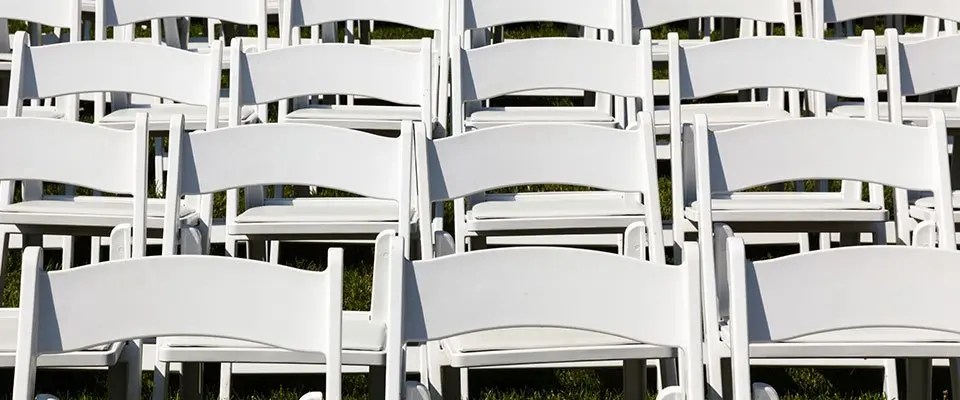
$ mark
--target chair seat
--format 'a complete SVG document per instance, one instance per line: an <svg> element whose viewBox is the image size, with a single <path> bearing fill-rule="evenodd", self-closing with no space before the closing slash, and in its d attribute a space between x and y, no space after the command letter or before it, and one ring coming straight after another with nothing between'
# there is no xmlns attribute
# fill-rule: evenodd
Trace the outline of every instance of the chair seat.
<svg viewBox="0 0 960 400"><path fill-rule="evenodd" d="M960 106L952 102L911 102L903 104L903 117L904 121L914 122L918 126L926 126L926 122L929 117L929 110L934 109L938 109L944 112L948 128L955 128L960 127ZM862 103L841 103L830 111L833 115L851 118L865 118L865 112ZM889 120L889 114L888 103L881 102L879 108L879 120Z"/></svg>
<svg viewBox="0 0 960 400"><path fill-rule="evenodd" d="M304 198L286 199L268 199L263 206L253 207L240 214L233 224L228 224L227 229L228 233L234 235L307 235L344 234L370 234L375 235L384 230L397 228L398 206L394 201L365 198Z"/></svg>
<svg viewBox="0 0 960 400"><path fill-rule="evenodd" d="M467 213L467 230L471 232L512 231L553 231L560 230L583 231L591 230L614 231L620 233L632 223L643 220L644 216L643 206L638 200L628 198L624 193L604 192L552 192L548 193L487 194L486 201L474 205Z"/></svg>
<svg viewBox="0 0 960 400"><path fill-rule="evenodd" d="M46 196L41 200L24 201L0 207L0 223L5 224L25 225L98 227L109 229L123 223L129 223L133 210L132 198L89 196ZM147 227L151 229L162 229L164 208L163 199L149 199L147 209ZM197 224L200 214L185 205L180 208L181 223L188 226Z"/></svg>
<svg viewBox="0 0 960 400"><path fill-rule="evenodd" d="M641 344L616 337L597 333L557 328L512 328L478 332L454 337L444 341L443 345L453 367L470 367L572 362L658 358L668 358L676 355L675 349L653 345Z"/></svg>
<svg viewBox="0 0 960 400"><path fill-rule="evenodd" d="M22 116L32 118L42 118L61 119L64 117L64 113L60 111L54 106L24 106L22 109ZM6 118L8 110L7 106L0 106L0 118Z"/></svg>
<svg viewBox="0 0 960 400"><path fill-rule="evenodd" d="M681 105L681 122L693 124L696 114L705 114L708 119L711 129L721 130L753 123L786 119L791 117L788 111L770 107L768 104L760 102L742 102L740 103L721 103L687 104ZM656 134L669 134L670 112L668 106L657 106L654 113Z"/></svg>
<svg viewBox="0 0 960 400"><path fill-rule="evenodd" d="M120 359L121 353L124 347L124 343L118 342L110 344L95 346L84 350L58 354L47 354L39 356L37 361L38 367L87 367L110 366L116 364ZM15 363L17 332L18 328L19 308L2 308L0 312L0 367L5 368L13 367Z"/></svg>
<svg viewBox="0 0 960 400"><path fill-rule="evenodd" d="M311 105L289 112L286 117L290 122L307 123L316 123L355 129L399 130L400 122L405 120L418 121L422 119L420 107L410 106L332 105Z"/></svg>
<svg viewBox="0 0 960 400"><path fill-rule="evenodd" d="M896 358L917 357L921 358L942 357L955 357L960 354L960 336L948 332L902 328L861 328L841 331L829 331L807 336L800 340L776 342L761 341L750 343L750 356L758 358ZM721 342L725 344L729 343L729 327L723 324L720 331ZM730 351L725 345L722 350Z"/></svg>
<svg viewBox="0 0 960 400"><path fill-rule="evenodd" d="M132 129L137 113L149 113L149 131L168 131L171 117L183 115L185 119L186 129L191 131L206 129L206 107L184 104L137 104L124 109L112 112L101 119L100 125L121 129ZM221 101L219 115L218 127L224 127L228 125L229 117L229 105L227 101ZM242 122L251 119L256 112L256 107L242 107L240 117Z"/></svg>
<svg viewBox="0 0 960 400"><path fill-rule="evenodd" d="M923 197L916 200L913 206L911 206L909 212L911 217L923 221L935 219L935 209L934 198L932 197ZM952 196L952 202L954 210L954 222L960 223L960 196L960 192L954 192Z"/></svg>
<svg viewBox="0 0 960 400"><path fill-rule="evenodd" d="M384 347L386 327L384 323L370 320L370 313L365 311L345 311L343 318L343 333L342 342L344 350L369 351L382 351ZM234 348L239 350L246 349L262 349L271 347L261 344L232 339L195 337L171 337L163 339L163 345L170 347L215 347Z"/></svg>
<svg viewBox="0 0 960 400"><path fill-rule="evenodd" d="M480 219L515 218L557 218L579 216L591 216L644 215L644 209L642 203L637 199L622 193L608 192L545 192L543 193L488 194L483 202L473 205L470 211L473 218Z"/></svg>
<svg viewBox="0 0 960 400"><path fill-rule="evenodd" d="M773 192L742 192L713 199L713 218L715 222L856 222L885 221L888 213L879 206L863 201L842 199L838 193L795 193ZM700 204L695 201L691 206L686 208L685 213L686 218L692 221L697 221L699 217L697 209Z"/></svg>
<svg viewBox="0 0 960 400"><path fill-rule="evenodd" d="M555 122L580 123L612 127L618 125L613 117L604 111L594 107L488 107L471 113L465 122L466 126L473 128L478 128L520 123L532 123Z"/></svg>

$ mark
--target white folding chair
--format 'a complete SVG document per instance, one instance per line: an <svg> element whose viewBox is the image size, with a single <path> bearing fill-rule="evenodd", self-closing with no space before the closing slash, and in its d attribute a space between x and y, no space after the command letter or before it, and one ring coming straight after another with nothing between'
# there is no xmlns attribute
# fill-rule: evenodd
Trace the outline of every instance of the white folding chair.
<svg viewBox="0 0 960 400"><path fill-rule="evenodd" d="M119 91L155 95L191 104L216 104L219 93L219 54L199 55L161 46L137 43L105 41L89 41L34 47L27 46L25 35L18 38L11 83L9 117L21 116L23 100L108 91ZM23 199L27 201L39 201L45 208L32 210L39 213L97 215L126 215L128 206L123 200L99 196L68 196L64 198L44 196L40 182L29 181L24 184ZM203 210L198 201L191 201L191 206L182 210L181 223L196 227L200 218L207 227L212 217L208 214L200 215L193 210ZM162 218L162 200L149 200L148 215L152 225ZM161 125L144 119L147 131L168 129L168 125L157 129ZM208 107L206 121L217 121L217 107ZM94 240L93 262L99 254L98 240ZM155 183L162 188L162 174L154 173ZM90 158L98 152L91 152L84 155ZM129 129L133 127L113 127L119 129ZM72 68L61 68L69 64Z"/></svg>
<svg viewBox="0 0 960 400"><path fill-rule="evenodd" d="M327 362L326 399L340 399L341 367L342 249L333 249L328 253L329 265L324 272L308 272L256 261L208 256L167 256L108 262L69 271L45 272L41 249L32 246L25 251L21 287L21 296L13 399L33 400L36 366L46 357L121 340L186 334L201 337L222 337L261 343L295 351L323 355Z"/></svg>
<svg viewBox="0 0 960 400"><path fill-rule="evenodd" d="M960 356L960 325L955 317L942 311L945 304L957 304L960 255L957 251L903 246L873 246L832 249L759 262L745 261L742 240L731 238L728 245L729 254L731 306L729 345L731 353L734 398L777 399L776 391L767 385L753 385L755 391L751 397L750 359L775 357L806 358L841 357L874 358L940 358ZM933 398L930 388L930 370L907 370L908 388L906 398ZM952 377L953 391L958 381Z"/></svg>
<svg viewBox="0 0 960 400"><path fill-rule="evenodd" d="M113 259L144 256L147 228L160 228L157 219L147 217L147 148L146 115L141 114L133 131L121 131L77 122L39 118L0 118L0 179L4 180L0 188L0 279L7 273L8 252L11 234L22 234L24 246L41 246L43 234L111 236ZM81 346L59 354L40 357L40 367L109 367L110 380L124 386L114 388L111 398L129 398L133 395L139 396L140 376L140 361L138 348L123 354L124 343L90 343L97 346ZM112 199L107 213L96 203L74 198L43 199L14 202L13 182L37 180L88 187L130 197ZM18 309L0 309L0 328L4 333L0 339L0 367L16 367L17 371L27 367L14 360L17 338ZM132 228L121 231L131 236L124 237L116 233L115 226L132 223ZM87 311L93 314L109 311L95 305ZM21 307L26 306L30 294L21 293ZM30 259L31 268L38 264L36 259ZM108 278L105 282L113 285L116 281ZM63 269L70 269L70 264L64 264Z"/></svg>
<svg viewBox="0 0 960 400"><path fill-rule="evenodd" d="M581 26L593 32L592 38L572 39L582 41L610 42L622 44L628 43L629 10L623 0L586 1L582 0L547 0L525 1L522 6L510 1L472 0L457 0L453 12L451 38L453 109L453 133L457 134L473 129L518 123L573 122L612 127L625 127L627 123L623 113L622 99L615 100L606 93L598 93L594 105L565 107L553 106L517 106L495 107L479 102L491 98L472 98L469 88L472 84L469 70L475 66L459 65L468 61L459 55L464 52L479 55L488 44L485 30L514 23L545 21ZM506 82L514 82L513 75L527 73L538 76L537 83L548 83L546 77L554 78L563 76L558 70L559 64L541 64L534 59L543 48L531 48L507 41L494 47L507 46L505 50L491 50L499 55L530 56L531 65L505 58L488 62L510 72L497 78ZM593 57L591 53L579 54L580 48L570 47L565 54L564 67L577 70L584 75L598 75L596 79L622 78L635 73L604 76L606 59ZM593 89L569 85L569 79L545 85L532 86L499 93L495 96L531 94L543 96L583 96L583 90ZM523 69L514 68L519 65L524 65Z"/></svg>
<svg viewBox="0 0 960 400"><path fill-rule="evenodd" d="M10 71L13 65L13 49L20 41L13 35L8 35L7 19L29 21L31 45L60 43L68 41L75 42L80 40L80 7L79 0L49 0L27 1L5 0L0 3L0 52L0 72ZM30 117L49 118L64 118L76 121L78 113L76 98L66 97L58 100L57 105L50 105L50 100L33 99L29 106L23 108L23 114ZM54 27L58 34L41 34L41 25ZM7 82L0 82L0 94L8 90ZM0 106L0 119L7 114L7 106ZM69 36L58 31L63 28L69 29Z"/></svg>
<svg viewBox="0 0 960 400"><path fill-rule="evenodd" d="M133 24L150 20L152 25L150 43L157 45L163 43L160 36L160 19L174 17L192 17L215 18L257 26L258 36L254 48L267 49L267 23L265 0L207 0L203 1L181 0L150 2L135 0L103 0L97 2L95 40L106 40L107 29L114 29L114 39L120 41L134 41ZM158 121L164 121L150 130L164 131L170 118L175 115L186 115L189 130L211 129L227 125L227 102L208 103L210 99L205 98L200 103L184 101L176 97L132 98L131 93L115 92L110 95L111 112L106 114L103 96L96 100L94 118L97 123L112 126L124 126L130 123L132 116L138 112L148 112ZM194 53L215 55L225 68L229 68L231 52L229 48L222 50L220 43L211 35L205 41L201 49L193 48ZM207 71L203 78L196 78L191 82L203 82L202 88L206 88L206 84L211 78L216 77L218 95L220 91L220 68L215 71ZM209 104L219 104L218 119L212 120L217 124L211 125ZM258 117L255 108L244 109L243 120L250 121ZM167 35L165 42L169 47L180 48L185 46L177 43L176 35ZM155 79L159 81L174 78L175 69L165 73L161 72ZM112 61L123 67L124 57ZM153 93L133 93L138 95L157 96ZM175 28L168 26L165 31L170 34ZM175 101L159 102L160 99ZM124 58L135 57L131 54Z"/></svg>
<svg viewBox="0 0 960 400"><path fill-rule="evenodd" d="M307 208L320 216L308 221L290 205L267 205L249 208L245 215L248 223L229 226L229 234L251 238L251 252L256 256L258 239L264 236L279 239L383 240L382 231L396 231L403 238L410 238L410 210L412 167L411 123L405 124L400 138L390 138L343 128L306 124L259 124L186 134L181 120L174 120L171 128L171 172L167 197L167 222L171 224L181 195L200 195L248 186L287 183L335 188L368 197L367 204L355 199L318 199ZM324 359L316 355L279 350L245 342L175 338L158 344L158 371L164 372L170 362L198 361L232 363L324 363ZM347 312L345 319L344 363L351 365L368 365L377 368L384 366L384 331L386 327L382 310L382 300L374 299L377 306L370 312ZM370 208L373 203L381 219L372 219L365 215L358 217L357 209ZM269 159L269 163L237 162L237 160ZM173 249L172 236L164 242ZM267 215L268 222L256 222ZM220 396L230 396L227 389Z"/></svg>
<svg viewBox="0 0 960 400"><path fill-rule="evenodd" d="M960 79L956 78L952 71L960 65L960 58L954 56L954 49L960 49L960 36L954 35L915 41L902 41L902 37L897 35L895 30L889 28L886 33L887 49L886 59L889 103L881 103L881 119L889 119L892 123L925 126L931 110L936 109L945 115L947 129L960 127L960 102L906 102L906 96L919 96L938 91L954 89L960 85ZM907 244L912 243L912 236L918 221L929 221L937 218L934 208L934 198L926 197L929 193L896 190L894 201L898 241ZM954 221L960 221L960 214L954 211ZM960 204L960 200L955 199L953 204ZM958 163L954 162L953 169Z"/></svg>
<svg viewBox="0 0 960 400"><path fill-rule="evenodd" d="M402 140L412 141L412 120L417 124L430 124L431 85L431 39L421 39L419 53L371 46L359 46L348 44L319 44L290 47L258 53L241 51L237 46L233 48L236 65L231 71L231 125L239 124L239 111L245 106L262 105L317 93L347 93L381 99L399 104L415 105L420 114L395 126ZM337 230L327 226L330 221L379 222L361 231L350 229L340 231L343 235L370 240L385 228L409 233L408 223L397 225L396 206L393 201L353 198L284 198L264 199L262 188L256 187L245 190L247 211L240 213L236 207L238 191L232 190L227 193L227 247L230 252L237 240L247 239L251 242L267 238L278 240L315 235L336 235ZM388 158L382 159L385 170L400 174L408 168L390 163L401 159L398 149ZM281 73L277 68L285 65L312 65L311 72L292 75ZM279 153L275 159L252 155L249 162L259 166L291 158ZM324 124L330 126L351 126L351 122L328 120ZM360 147L348 156L366 158L370 156ZM314 159L322 148L304 154L304 163ZM286 119L280 122L298 122L300 120ZM405 215L402 220L409 221L412 215ZM324 134L325 130L319 129L315 133ZM340 132L346 128L332 130Z"/></svg>
<svg viewBox="0 0 960 400"><path fill-rule="evenodd" d="M462 87L454 93L453 118L455 127L466 128L463 118L470 103L520 91L552 87L573 88L641 100L641 104L652 104L649 35L638 45L626 45L601 41L570 38L546 38L512 41L470 50L461 50L453 71ZM609 236L611 230L621 233L630 223L642 220L656 200L640 199L638 195L610 192L580 192L485 194L481 192L469 199L456 197L454 220L457 247L463 249L469 236L472 248L481 248L485 237L513 237L523 243L550 243L564 235L576 243L590 243L615 246L621 243L619 235ZM563 124L580 124L563 116L549 121L562 128L556 137L550 136L551 124L534 129L544 134L532 142L515 143L510 137L504 137L502 142L491 143L499 154L508 150L518 163L525 162L525 155L511 150L523 146L536 153L543 153L541 146L556 145L564 133L578 131ZM624 127L637 129L636 101L626 103ZM656 196L655 159L639 158L653 183L647 195ZM490 161L483 158L469 157L474 163L469 167L486 172L491 166ZM604 61L585 71L580 64L584 59ZM654 144L644 141L631 150L654 152L654 148L640 148ZM572 157L566 167L583 167L590 166ZM597 126L596 131L615 136L623 132L607 131L614 128ZM505 131L524 132L527 128L509 126ZM467 137L481 130L456 132ZM479 139L464 138L460 140L467 144ZM642 135L653 135L642 127ZM472 148L465 153L476 155Z"/></svg>
<svg viewBox="0 0 960 400"><path fill-rule="evenodd" d="M621 192L620 207L628 203L633 214L595 214L558 217L548 214L502 219L485 219L472 216L463 222L476 248L485 235L502 232L536 234L563 232L597 232L619 235L626 254L658 263L665 263L650 115L641 113L643 120L639 127L625 130L576 124L522 124L480 129L466 134L430 141L422 131L416 134L419 210L429 210L433 204L497 188L520 184L556 183L578 185ZM496 365L551 362L553 356L565 360L592 359L607 349L614 349L633 358L663 358L643 347L635 349L627 342L605 336L573 331L523 329L511 331L494 331L460 337L449 343L448 350L459 355L456 364L463 368ZM421 255L425 258L441 255L444 236L430 228L436 225L429 215L420 214ZM593 193L581 192L578 198L554 198L555 208L589 202ZM463 252L462 238L458 238L455 252ZM574 348L561 356L555 348ZM484 202L470 210L482 213ZM515 350L502 353L495 351L504 348ZM466 381L461 386L466 393Z"/></svg>
<svg viewBox="0 0 960 400"><path fill-rule="evenodd" d="M671 165L673 203L674 239L680 244L686 232L696 232L697 217L694 202L695 183L691 180L694 169L690 152L692 147L683 143L682 132L689 131L694 115L679 106L680 99L697 99L732 90L775 87L816 91L863 99L867 120L877 121L877 105L875 39L871 31L866 31L858 44L830 42L807 38L763 37L726 40L689 48L681 48L673 35L671 46L671 144ZM715 221L726 223L754 223L746 232L788 232L802 222L815 222L819 224L855 222L881 224L888 219L884 208L882 188L877 185L870 185L869 201L862 201L861 186L858 182L845 182L840 192L817 192L793 193L784 191L735 193L714 201ZM794 119L799 116L799 99L791 102L791 112L783 118ZM806 244L808 229L793 230L803 233L799 237L800 243ZM710 129L720 130L729 126L710 122L708 113L706 120L711 123ZM826 163L819 156L808 160L813 164ZM815 115L822 116L826 114L824 110L816 110ZM776 132L772 131L771 141L776 139Z"/></svg>
<svg viewBox="0 0 960 400"><path fill-rule="evenodd" d="M411 106L356 105L353 96L348 97L345 104L307 104L301 99L296 100L291 110L287 102L282 102L279 111L281 121L328 124L355 129L364 129L396 131L403 120L422 120L427 123L438 124L436 128L446 132L448 104L449 56L448 33L450 2L434 0L419 0L400 3L388 0L338 1L284 0L281 27L281 40L284 45L317 44L319 37L314 36L311 40L302 41L299 33L301 28L335 24L339 21L349 21L348 33L354 20L389 22L431 31L433 35L430 80L430 102L427 110ZM421 40L402 40L376 41L371 45L413 52L423 52ZM324 44L336 40L325 34ZM368 71L368 75L374 75L377 71ZM318 93L332 95L339 93Z"/></svg>
<svg viewBox="0 0 960 400"><path fill-rule="evenodd" d="M943 247L954 248L954 226L951 211L945 125L942 112L935 110L931 112L930 127L920 128L860 119L810 118L770 122L711 132L704 117L698 115L693 139L696 170L696 203L687 213L696 213L702 250L704 301L709 380L720 394L720 359L728 354L727 331L730 327L726 322L729 294L726 290L728 265L723 264L725 237L771 220L758 213L758 218L733 221L722 217L731 210L721 205L732 193L765 184L808 179L843 179L870 182L902 189L932 191L938 206L937 230ZM868 231L872 226L875 239L883 235L871 210L834 210L824 207L797 212L792 221L785 218L775 223L779 229L796 230L804 225L844 224L855 230ZM852 283L833 276L832 282Z"/></svg>
<svg viewBox="0 0 960 400"><path fill-rule="evenodd" d="M699 298L699 270L696 242L684 245L690 256L683 265L675 266L591 250L543 247L492 249L412 262L402 259L402 239L395 237L391 247L391 282L403 281L403 293L394 297L403 304L403 342L410 344L442 341L445 350L429 353L430 370L423 373L433 389L448 399L459 397L458 387L466 390L466 381L459 382L458 368L596 360L625 360L625 393L629 399L646 399L643 367L646 358L678 358L681 366L680 381L658 394L657 399L704 399ZM542 333L533 339L534 348L520 349L509 347L467 350L457 345L468 338L498 332L520 334L525 331ZM564 345L554 341L548 331L605 338L607 345ZM400 352L400 344L390 340L388 377L403 379L403 357L390 357ZM390 386L388 394L395 395L400 387ZM388 378L388 384L398 383Z"/></svg>

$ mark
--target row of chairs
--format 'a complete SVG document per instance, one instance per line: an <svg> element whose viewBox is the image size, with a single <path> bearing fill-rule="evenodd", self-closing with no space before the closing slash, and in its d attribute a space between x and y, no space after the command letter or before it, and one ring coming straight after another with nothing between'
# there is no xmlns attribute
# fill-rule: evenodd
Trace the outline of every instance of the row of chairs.
<svg viewBox="0 0 960 400"><path fill-rule="evenodd" d="M635 365L647 359L678 359L680 375L675 387L661 391L659 398L704 398L703 362L711 389L722 394L721 359L730 358L733 366L732 398L777 395L769 386L750 385L749 358L896 357L956 357L960 330L954 319L935 310L956 298L951 269L958 256L950 213L928 229L938 234L941 249L893 246L825 250L763 262L745 262L743 244L726 225L710 225L715 210L706 202L698 210L703 222L700 239L684 243L680 266L646 259L649 231L642 223L626 232L635 252L629 255L546 247L496 249L456 254L424 246L424 261L410 261L407 240L390 230L377 237L373 306L370 312L342 312L342 251L329 252L326 272L310 273L256 262L209 256L177 256L181 195L284 182L334 187L381 199L409 191L413 180L421 192L449 199L520 181L589 184L618 191L637 186L643 157L650 157L651 117L645 114L638 130L626 131L572 124L534 124L480 129L468 135L429 140L424 128L408 121L400 138L388 138L342 128L300 124L254 125L187 134L182 117L171 120L171 178L164 204L162 257L144 257L147 229L145 182L148 116L141 114L133 132L49 119L15 118L0 120L2 179L64 182L133 195L134 220L110 232L117 261L58 272L46 272L39 248L25 251L17 337L15 398L31 399L34 370L47 353L47 365L68 365L70 359L121 365L113 378L128 397L139 395L139 351L137 345L114 341L157 336L173 338L158 343L155 395L163 396L166 362L222 361L230 355L177 346L191 340L180 335L220 337L277 346L276 350L260 347L258 361L276 361L263 353L276 352L287 362L325 363L327 370L326 398L338 398L340 364L363 364L363 357L382 370L387 399L401 395L404 345L444 339L421 366L421 377L433 386L411 385L406 398L449 391L457 376L444 369L493 365L612 359ZM938 206L950 207L945 124L942 112L933 111L928 128L852 119L813 118L771 122L713 132L702 115L696 119L693 144L700 181L697 192L732 191L762 183L812 178L851 179L934 193ZM587 344L569 347L476 351L481 335L507 342L519 333L505 328L587 330ZM271 169L215 156L225 150L238 156L259 155L275 160L317 151L316 158ZM495 156L499 170L470 168L474 157ZM761 148L778 156L742 157L744 148ZM924 168L902 169L886 161L895 158ZM54 152L56 163L34 157L40 152ZM826 150L822 164L806 162ZM430 218L421 218L421 231L430 230ZM360 161L357 154L369 154L378 162ZM515 142L532 144L504 153ZM407 177L394 180L397 165ZM837 142L824 151L825 137ZM868 140L872 151L861 152Z"/></svg>

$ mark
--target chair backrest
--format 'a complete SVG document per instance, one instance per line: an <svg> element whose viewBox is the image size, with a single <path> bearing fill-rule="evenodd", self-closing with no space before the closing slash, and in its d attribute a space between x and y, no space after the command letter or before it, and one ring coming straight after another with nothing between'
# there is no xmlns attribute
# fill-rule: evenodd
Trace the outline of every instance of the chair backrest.
<svg viewBox="0 0 960 400"><path fill-rule="evenodd" d="M440 139L428 140L423 132L417 132L417 160L419 204L418 210L430 210L431 203L459 198L493 189L525 184L542 184L547 183L580 185L598 189L641 194L647 208L647 229L658 234L651 237L650 249L663 249L662 244L655 243L661 229L653 125L650 113L641 113L641 124L625 130L576 124L547 123L511 125L480 129L466 134ZM430 215L421 212L420 229L424 254L432 254L431 245Z"/></svg>
<svg viewBox="0 0 960 400"><path fill-rule="evenodd" d="M848 97L864 99L867 120L878 120L879 104L876 77L876 57L875 38L872 31L865 31L860 45L793 37L757 37L726 40L687 48L681 47L677 34L669 34L670 118L670 143L682 143L683 121L681 101L685 99L697 99L735 90L761 88L783 88L815 91ZM672 145L671 150L671 170L673 197L673 215L676 222L683 218L683 208L689 204L691 183L686 182L693 165L685 159L683 146ZM800 117L799 96L790 98L790 117ZM860 194L859 185L853 183L844 186L844 193L852 197ZM818 101L815 113L818 117L826 115L825 101Z"/></svg>
<svg viewBox="0 0 960 400"><path fill-rule="evenodd" d="M339 399L342 302L342 249L330 249L327 269L322 272L309 272L267 263L235 258L208 256L165 256L106 262L83 268L49 272L44 271L42 251L32 246L25 251L23 261L14 397L21 400L33 399L33 385L37 356L81 350L92 346L130 339L181 335L230 338L260 343L289 350L322 353L326 356L328 398Z"/></svg>
<svg viewBox="0 0 960 400"><path fill-rule="evenodd" d="M431 39L425 38L420 41L420 52L412 52L373 46L360 46L345 44L321 44L297 46L258 52L246 52L236 45L231 46L233 65L231 71L231 124L239 124L239 109L245 105L264 104L296 97L317 94L343 94L367 96L396 103L420 106L423 121L432 122L432 86ZM290 73L290 65L311 65L309 73Z"/></svg>
<svg viewBox="0 0 960 400"><path fill-rule="evenodd" d="M904 246L870 246L842 248L799 254L766 261L745 261L743 241L729 238L728 244L732 300L729 324L734 382L741 393L749 394L750 384L748 347L750 343L783 342L787 343L842 342L848 347L856 348L856 344L942 342L960 342L960 320L943 311L943 304L956 304L960 299L960 269L956 268L960 260L960 254L954 249L945 250Z"/></svg>
<svg viewBox="0 0 960 400"><path fill-rule="evenodd" d="M161 97L188 104L207 106L207 125L215 128L219 109L221 48L218 43L209 54L197 54L167 47L141 43L113 41L89 41L34 47L28 46L24 34L18 32L11 76L8 117L21 116L23 99L45 98L71 94L102 92L125 92Z"/></svg>
<svg viewBox="0 0 960 400"><path fill-rule="evenodd" d="M571 38L541 38L500 43L475 49L459 49L458 62L453 63L453 74L459 78L454 80L453 107L454 132L458 134L464 132L465 107L470 103L524 91L540 89L571 89L584 90L641 100L645 111L652 111L653 103L651 39L648 32L639 45L630 45L594 40ZM626 116L618 116L618 120L625 126L635 123L636 101L627 101ZM590 68L584 68L584 60L605 60L601 63L590 63Z"/></svg>
<svg viewBox="0 0 960 400"><path fill-rule="evenodd" d="M124 26L150 20L157 20L170 17L191 17L215 19L246 25L253 25L257 27L258 35L258 48L266 49L267 39L267 5L266 0L207 0L201 1L181 0L148 1L134 0L97 0L95 38L100 41L105 38L107 28ZM159 32L152 32L154 39L159 38ZM155 30L160 26L154 25Z"/></svg>
<svg viewBox="0 0 960 400"><path fill-rule="evenodd" d="M13 181L43 181L75 185L111 193L132 196L133 209L132 218L134 245L134 256L142 256L145 250L145 234L147 191L148 134L146 114L138 114L133 132L112 129L79 122L48 119L26 118L0 118L0 183L0 204L10 204L13 200ZM24 190L23 199L36 200L42 193L32 194Z"/></svg>
<svg viewBox="0 0 960 400"><path fill-rule="evenodd" d="M784 24L786 36L795 36L796 24L794 14L794 0L686 0L665 2L654 0L630 0L632 23L632 29L646 29L679 21L691 19L713 17L734 18L771 23L777 23ZM741 29L751 24L742 21Z"/></svg>
<svg viewBox="0 0 960 400"><path fill-rule="evenodd" d="M893 15L904 15L929 17L933 19L943 19L955 23L960 20L960 5L953 2L934 0L913 0L909 1L883 0L864 1L856 0L814 0L814 35L822 39L827 24L848 21L860 18ZM925 34L935 36L940 27L935 28L932 32L928 32L925 25ZM955 24L952 30L956 31ZM841 33L839 29L837 33Z"/></svg>
<svg viewBox="0 0 960 400"><path fill-rule="evenodd" d="M534 0L519 2L507 0L456 0L455 15L453 19L454 37L462 36L465 31L526 22L557 22L609 31L613 33L614 42L625 43L627 25L630 21L629 10L624 0ZM463 44L462 40L456 43Z"/></svg>
<svg viewBox="0 0 960 400"><path fill-rule="evenodd" d="M521 247L476 251L420 261L405 261L403 271L403 341L421 343L479 331L523 327L550 327L592 331L646 343L679 348L681 364L681 385L690 398L703 398L700 346L701 338L698 251L696 244L692 242L684 244L684 263L679 266L654 263L616 254L579 249L540 247ZM630 318L617 317L630 314Z"/></svg>
<svg viewBox="0 0 960 400"><path fill-rule="evenodd" d="M960 81L953 72L960 66L960 58L955 51L960 48L960 35L951 35L917 41L901 43L900 38L893 29L888 29L886 33L887 47L887 68L890 121L896 123L903 123L903 97L922 95L960 86Z"/></svg>
<svg viewBox="0 0 960 400"><path fill-rule="evenodd" d="M412 170L412 122L403 123L400 138L391 138L343 128L309 124L259 124L186 134L181 116L171 120L170 167L166 197L165 236L163 244L172 249L180 196L208 194L241 187L280 184L312 185L342 190L367 197L397 201L399 229L404 238L409 235ZM250 162L253 160L269 160L266 162Z"/></svg>
<svg viewBox="0 0 960 400"><path fill-rule="evenodd" d="M712 225L710 200L715 194L735 192L767 184L803 180L835 179L863 181L902 189L932 191L937 200L938 228L942 245L952 248L954 243L949 166L947 161L946 128L943 111L931 110L929 127L915 127L858 119L826 118L802 118L760 123L711 133L705 116L698 114L695 123L694 153L696 168L696 195L700 226ZM903 165L910 165L916 168L899 168Z"/></svg>
<svg viewBox="0 0 960 400"><path fill-rule="evenodd" d="M449 2L434 0L415 0L400 2L387 0L333 1L281 0L281 35L283 44L292 44L290 35L295 28L318 25L334 22L354 20L367 20L392 23L438 32L444 32L448 30Z"/></svg>
<svg viewBox="0 0 960 400"><path fill-rule="evenodd" d="M81 0L43 0L31 1L9 0L0 0L0 21L9 19L20 20L53 27L70 29L70 41L79 41L81 36ZM8 53L11 49L6 29L8 24L2 23L4 29L0 38L0 53ZM36 46L42 43L38 28L31 38Z"/></svg>

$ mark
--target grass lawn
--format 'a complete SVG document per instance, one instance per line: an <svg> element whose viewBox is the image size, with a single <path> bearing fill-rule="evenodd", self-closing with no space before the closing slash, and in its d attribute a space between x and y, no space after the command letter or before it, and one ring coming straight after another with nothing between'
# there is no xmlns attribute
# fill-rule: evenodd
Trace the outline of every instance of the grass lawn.
<svg viewBox="0 0 960 400"><path fill-rule="evenodd" d="M541 369L498 371L485 370L471 372L470 386L472 398L489 400L540 399L547 400L560 399L583 400L620 398L621 373L619 368L599 369ZM754 379L772 384L784 399L881 399L881 374L879 370L792 368L756 368ZM296 399L308 391L322 390L323 377L315 375L234 375L232 398L243 400L267 400ZM37 378L37 392L54 394L63 399L105 399L106 375L103 371L42 371ZM368 246L348 246L346 255L345 304L348 309L362 310L369 308L372 256L372 249ZM284 247L282 263L299 268L318 269L324 263L325 247L297 244ZM506 29L506 38L521 38L565 35L566 29L562 26L548 23L513 26ZM13 252L6 282L0 297L0 304L5 307L16 307L18 300L19 270L19 253ZM372 35L374 39L419 37L424 31L378 24ZM344 384L345 399L366 399L366 377L361 375L347 375ZM204 372L206 398L216 399L219 366L210 364ZM8 398L12 388L12 370L0 370L0 399ZM664 176L660 182L664 219L669 218L669 180ZM934 393L947 389L950 383L945 371L937 370L935 374ZM764 257L781 253L781 249L756 249L756 257ZM144 399L148 398L152 387L151 374L144 374ZM50 267L57 268L58 254L52 251L47 253ZM654 32L654 37L663 38L667 34L665 28ZM569 99L547 99L547 103L568 103ZM204 24L195 22L193 29L196 35ZM222 215L223 201L220 196L217 213ZM22 29L21 25L12 22L10 30ZM686 36L686 25L680 23L681 35ZM912 23L908 30L919 31L919 25ZM175 396L178 383L175 376L172 383ZM648 381L652 385L656 380L652 371ZM86 247L78 245L80 251Z"/></svg>

